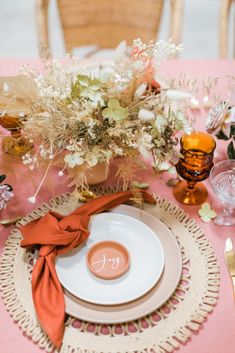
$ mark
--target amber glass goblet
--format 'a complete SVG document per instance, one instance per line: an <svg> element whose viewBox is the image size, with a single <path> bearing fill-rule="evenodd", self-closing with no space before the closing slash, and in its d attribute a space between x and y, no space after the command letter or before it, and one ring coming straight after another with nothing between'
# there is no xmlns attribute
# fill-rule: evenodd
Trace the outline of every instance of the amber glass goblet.
<svg viewBox="0 0 235 353"><path fill-rule="evenodd" d="M0 117L0 125L7 130L11 132L11 136L5 136L2 141L2 148L5 152L15 156L18 156L23 155L30 151L33 147L33 146L25 137L21 136L21 119L18 117L7 115L3 115L5 116Z"/></svg>
<svg viewBox="0 0 235 353"><path fill-rule="evenodd" d="M204 180L208 177L213 164L213 155L216 145L215 141L213 137L203 132L194 132L189 135L183 135L181 139L181 157L176 167L178 173L184 180L177 183L173 190L174 197L181 203L189 205L198 205L202 203L206 200L208 194L205 186L200 181Z"/></svg>

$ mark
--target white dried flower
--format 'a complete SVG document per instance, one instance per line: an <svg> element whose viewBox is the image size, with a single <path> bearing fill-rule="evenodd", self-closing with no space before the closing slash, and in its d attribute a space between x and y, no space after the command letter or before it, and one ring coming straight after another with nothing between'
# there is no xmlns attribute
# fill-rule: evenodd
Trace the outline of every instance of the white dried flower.
<svg viewBox="0 0 235 353"><path fill-rule="evenodd" d="M155 114L153 112L146 109L140 109L139 113L138 114L138 118L142 121L151 121L155 119Z"/></svg>
<svg viewBox="0 0 235 353"><path fill-rule="evenodd" d="M23 164L28 165L26 164L31 164L33 161L33 157L28 153L22 156L22 158Z"/></svg>
<svg viewBox="0 0 235 353"><path fill-rule="evenodd" d="M28 200L30 203L34 204L36 201L36 197L32 196L33 197L29 197Z"/></svg>
<svg viewBox="0 0 235 353"><path fill-rule="evenodd" d="M190 93L175 89L170 89L172 90L167 90L166 95L167 98L174 101L186 101L195 98L191 93Z"/></svg>
<svg viewBox="0 0 235 353"><path fill-rule="evenodd" d="M123 155L123 149L115 146L114 149L116 155L121 156Z"/></svg>
<svg viewBox="0 0 235 353"><path fill-rule="evenodd" d="M156 62L160 63L165 60L169 59L175 56L183 50L183 48L181 44L177 46L173 43L170 41L165 41L161 40L155 43L154 44L153 53L153 57L158 61Z"/></svg>
<svg viewBox="0 0 235 353"><path fill-rule="evenodd" d="M156 118L156 126L159 131L163 130L166 126L168 122L167 121L166 117L162 115L158 114Z"/></svg>
<svg viewBox="0 0 235 353"><path fill-rule="evenodd" d="M176 113L176 127L178 127L178 130L182 130L187 134L191 134L192 130L192 127L187 119L182 112L183 111L178 110Z"/></svg>
<svg viewBox="0 0 235 353"><path fill-rule="evenodd" d="M74 168L76 166L80 166L84 163L84 159L81 157L79 153L74 153L72 154L67 154L64 158L64 159L67 164L69 168Z"/></svg>
<svg viewBox="0 0 235 353"><path fill-rule="evenodd" d="M146 91L147 85L146 83L141 83L143 84L139 85L135 92L135 98L141 98Z"/></svg>
<svg viewBox="0 0 235 353"><path fill-rule="evenodd" d="M115 48L114 55L114 59L115 61L119 61L125 57L125 54L127 49L127 45L126 41L121 41L117 47Z"/></svg>
<svg viewBox="0 0 235 353"><path fill-rule="evenodd" d="M145 161L152 164L153 157L152 156L151 152L147 150L147 148L143 145L142 144L139 148L139 151L140 153L143 157Z"/></svg>
<svg viewBox="0 0 235 353"><path fill-rule="evenodd" d="M5 209L6 207L7 202L14 196L14 194L13 192L7 184L2 184L4 185L0 185L0 210Z"/></svg>

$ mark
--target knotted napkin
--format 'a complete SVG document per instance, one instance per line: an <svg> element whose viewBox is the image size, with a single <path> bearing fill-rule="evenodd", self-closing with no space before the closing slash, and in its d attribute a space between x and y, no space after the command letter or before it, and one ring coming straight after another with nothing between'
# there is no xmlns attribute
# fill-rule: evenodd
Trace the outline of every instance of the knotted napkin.
<svg viewBox="0 0 235 353"><path fill-rule="evenodd" d="M80 245L86 241L89 235L88 227L91 215L105 211L129 200L133 195L131 191L127 191L99 197L90 201L78 208L69 215L64 216L52 211L39 219L35 220L20 228L23 238L20 245L25 248L29 248L36 245L40 245L39 256L33 270L32 277L32 290L34 305L41 325L57 348L61 347L64 331L65 306L63 290L57 275L55 268L55 260L56 256L66 253L67 251ZM154 199L150 194L141 189L144 201L151 203L155 203Z"/></svg>

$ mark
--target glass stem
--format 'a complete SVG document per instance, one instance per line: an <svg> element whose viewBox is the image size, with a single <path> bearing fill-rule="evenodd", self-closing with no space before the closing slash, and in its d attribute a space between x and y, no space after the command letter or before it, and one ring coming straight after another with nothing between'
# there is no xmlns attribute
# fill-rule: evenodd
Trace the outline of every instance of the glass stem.
<svg viewBox="0 0 235 353"><path fill-rule="evenodd" d="M187 187L189 190L193 190L195 186L196 182L194 181L187 181Z"/></svg>
<svg viewBox="0 0 235 353"><path fill-rule="evenodd" d="M19 138L21 135L20 129L15 129L11 131L11 136L14 138Z"/></svg>

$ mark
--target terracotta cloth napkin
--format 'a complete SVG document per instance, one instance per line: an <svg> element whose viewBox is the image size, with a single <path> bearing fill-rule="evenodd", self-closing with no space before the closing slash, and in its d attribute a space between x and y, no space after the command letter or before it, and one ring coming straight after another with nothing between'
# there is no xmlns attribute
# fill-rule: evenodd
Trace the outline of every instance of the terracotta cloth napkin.
<svg viewBox="0 0 235 353"><path fill-rule="evenodd" d="M35 308L41 325L57 348L61 347L64 331L65 306L63 290L57 275L55 268L55 259L57 255L61 255L85 242L89 235L88 227L91 215L110 209L130 199L133 195L131 191L126 191L100 197L92 200L83 205L67 216L63 216L55 212L51 211L39 219L35 220L20 228L23 238L20 245L25 248L29 248L36 245L40 245L39 256L32 273L32 291ZM150 203L155 203L154 198L145 191L141 190L144 200Z"/></svg>

